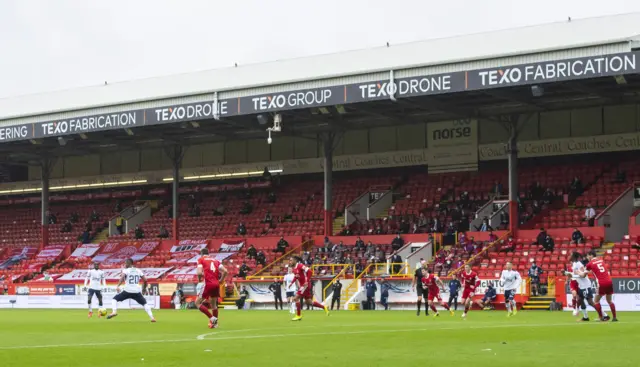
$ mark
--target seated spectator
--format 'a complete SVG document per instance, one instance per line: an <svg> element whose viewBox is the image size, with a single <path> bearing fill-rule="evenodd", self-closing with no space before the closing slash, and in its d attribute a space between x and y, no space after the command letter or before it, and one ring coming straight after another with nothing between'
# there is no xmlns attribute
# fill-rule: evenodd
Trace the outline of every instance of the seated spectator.
<svg viewBox="0 0 640 367"><path fill-rule="evenodd" d="M166 229L164 225L161 225L159 231L158 238L162 238L164 239L169 238L169 233L167 229Z"/></svg>
<svg viewBox="0 0 640 367"><path fill-rule="evenodd" d="M500 212L500 224L503 229L505 229L508 227L509 223L509 217L508 212L507 214L504 210Z"/></svg>
<svg viewBox="0 0 640 367"><path fill-rule="evenodd" d="M91 214L90 216L90 220L93 222L98 222L100 218L100 217L96 210L94 209Z"/></svg>
<svg viewBox="0 0 640 367"><path fill-rule="evenodd" d="M572 181L570 185L569 190L570 194L575 195L573 196L578 196L582 195L583 191L583 187L582 183L578 177L576 175Z"/></svg>
<svg viewBox="0 0 640 367"><path fill-rule="evenodd" d="M247 201L243 202L243 205L240 211L240 214L247 215L252 213L253 208L252 204Z"/></svg>
<svg viewBox="0 0 640 367"><path fill-rule="evenodd" d="M47 216L49 224L56 224L57 222L57 216L54 214L49 212L49 214Z"/></svg>
<svg viewBox="0 0 640 367"><path fill-rule="evenodd" d="M251 259L255 259L257 255L257 251L253 244L251 244L247 251L247 258Z"/></svg>
<svg viewBox="0 0 640 367"><path fill-rule="evenodd" d="M498 240L498 238L491 230L489 231L488 242L491 243L492 243Z"/></svg>
<svg viewBox="0 0 640 367"><path fill-rule="evenodd" d="M79 214L76 212L72 212L70 216L70 222L73 223L77 223L79 220Z"/></svg>
<svg viewBox="0 0 640 367"><path fill-rule="evenodd" d="M548 204L549 204L554 201L555 197L555 195L553 191L549 188L543 193L542 198L543 203Z"/></svg>
<svg viewBox="0 0 640 367"><path fill-rule="evenodd" d="M194 204L189 210L189 216L192 217L199 217L200 215L200 207L198 204Z"/></svg>
<svg viewBox="0 0 640 367"><path fill-rule="evenodd" d="M256 258L256 263L262 265L263 267L266 266L266 257L263 251L258 251Z"/></svg>
<svg viewBox="0 0 640 367"><path fill-rule="evenodd" d="M242 222L238 225L237 230L237 234L242 236L246 235L247 231L245 224Z"/></svg>
<svg viewBox="0 0 640 367"><path fill-rule="evenodd" d="M369 241L365 252L365 257L368 258L375 255L375 247L371 241Z"/></svg>
<svg viewBox="0 0 640 367"><path fill-rule="evenodd" d="M584 237L582 233L577 229L579 228L574 228L574 230L571 237L571 244L580 244L584 243Z"/></svg>
<svg viewBox="0 0 640 367"><path fill-rule="evenodd" d="M514 239L510 236L506 242L503 241L500 249L499 252L511 252L515 251L516 245L516 243Z"/></svg>
<svg viewBox="0 0 640 367"><path fill-rule="evenodd" d="M89 232L93 231L92 230L92 225L91 220L90 222L89 220L85 222L85 230Z"/></svg>
<svg viewBox="0 0 640 367"><path fill-rule="evenodd" d="M251 270L246 264L247 263L243 263L240 267L239 269L238 276L242 278L246 278L246 277Z"/></svg>
<svg viewBox="0 0 640 367"><path fill-rule="evenodd" d="M394 238L391 243L391 244L393 251L397 251L398 250L402 247L404 246L404 240L402 239L400 234L397 234L396 238Z"/></svg>
<svg viewBox="0 0 640 367"><path fill-rule="evenodd" d="M484 217L483 220L482 224L479 226L475 226L476 230L479 231L483 232L492 231L493 229L489 223L489 221L488 217Z"/></svg>
<svg viewBox="0 0 640 367"><path fill-rule="evenodd" d="M438 218L436 217L435 217L431 220L428 231L432 233L438 233L442 231L442 226Z"/></svg>
<svg viewBox="0 0 640 367"><path fill-rule="evenodd" d="M428 225L428 221L424 213L420 213L419 219L417 224L419 229L426 229L426 228Z"/></svg>
<svg viewBox="0 0 640 367"><path fill-rule="evenodd" d="M286 248L289 246L288 242L283 238L285 237L281 237L277 244L277 248L273 251L275 252L284 254L286 252Z"/></svg>
<svg viewBox="0 0 640 367"><path fill-rule="evenodd" d="M544 228L540 228L540 232L538 234L536 238L536 241L532 244L542 246L544 243L546 239L547 235L547 233Z"/></svg>
<svg viewBox="0 0 640 367"><path fill-rule="evenodd" d="M355 242L354 246L354 250L357 251L361 251L365 250L365 244L363 240L358 236Z"/></svg>
<svg viewBox="0 0 640 367"><path fill-rule="evenodd" d="M374 234L379 235L384 234L382 227L379 224L374 231Z"/></svg>
<svg viewBox="0 0 640 367"><path fill-rule="evenodd" d="M136 225L134 235L135 235L135 239L143 239L145 236L144 230L138 225Z"/></svg>
<svg viewBox="0 0 640 367"><path fill-rule="evenodd" d="M267 211L263 220L263 224L264 223L272 224L272 217L269 211Z"/></svg>
<svg viewBox="0 0 640 367"><path fill-rule="evenodd" d="M351 230L350 226L345 226L341 232L340 231L340 235L345 236L352 236L353 234L352 230Z"/></svg>
<svg viewBox="0 0 640 367"><path fill-rule="evenodd" d="M275 203L276 201L276 196L275 192L271 191L268 195L267 200L268 203Z"/></svg>
<svg viewBox="0 0 640 367"><path fill-rule="evenodd" d="M585 211L585 216L584 220L588 222L588 226L592 227L595 225L595 221L596 213L590 203L589 205L588 203L587 208Z"/></svg>
<svg viewBox="0 0 640 367"><path fill-rule="evenodd" d="M225 214L225 210L226 210L224 205L220 204L217 208L214 209L213 214L215 216L222 216Z"/></svg>
<svg viewBox="0 0 640 367"><path fill-rule="evenodd" d="M553 238L549 235L547 235L544 241L543 240L541 251L553 251L555 246L555 244Z"/></svg>
<svg viewBox="0 0 640 367"><path fill-rule="evenodd" d="M85 230L78 238L78 242L79 241L84 244L89 243L90 243L91 235L90 237L90 232Z"/></svg>
<svg viewBox="0 0 640 367"><path fill-rule="evenodd" d="M72 230L72 224L70 220L69 220L65 222L61 229L61 233L70 233Z"/></svg>

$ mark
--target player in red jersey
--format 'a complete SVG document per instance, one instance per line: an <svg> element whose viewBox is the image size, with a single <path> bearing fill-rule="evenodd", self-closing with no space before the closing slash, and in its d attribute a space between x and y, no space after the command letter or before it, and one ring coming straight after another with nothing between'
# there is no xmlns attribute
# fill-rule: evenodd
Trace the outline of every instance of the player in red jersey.
<svg viewBox="0 0 640 367"><path fill-rule="evenodd" d="M480 283L476 273L472 271L471 267L468 263L464 268L464 269L460 276L462 282L463 288L462 302L465 308L462 317L466 318L468 312L472 306L473 297L475 296L475 289Z"/></svg>
<svg viewBox="0 0 640 367"><path fill-rule="evenodd" d="M613 289L613 284L609 273L603 260L597 257L595 251L591 250L587 255L589 262L585 267L586 271L579 275L586 278L589 272L593 273L597 280L598 284L598 293L595 298L594 302L594 306L600 317L601 321L607 321L607 318L603 316L602 308L600 302L602 295L606 297L607 302L610 307L614 322L618 321L615 305L612 301Z"/></svg>
<svg viewBox="0 0 640 367"><path fill-rule="evenodd" d="M218 328L218 299L220 296L220 283L224 284L227 273L226 268L217 260L209 257L209 252L206 248L201 250L200 254L203 255L197 260L198 292L198 297L196 301L200 311L209 318L209 328ZM212 311L209 311L210 304ZM202 283L203 277L205 282Z"/></svg>
<svg viewBox="0 0 640 367"><path fill-rule="evenodd" d="M423 289L428 289L428 304L431 309L434 313L434 317L438 317L439 314L435 306L434 300L440 304L444 308L450 312L451 316L454 316L454 311L450 309L449 305L445 301L444 303L440 295L440 288L444 286L442 282L438 277L433 274L431 269L427 269L427 275L422 278Z"/></svg>
<svg viewBox="0 0 640 367"><path fill-rule="evenodd" d="M313 300L312 284L311 280L312 274L312 270L303 264L302 258L294 256L289 259L289 265L292 267L298 289L295 296L296 315L291 321L299 321L302 319L301 315L302 299L305 299L307 305L325 310L326 314L329 315L329 311L328 307L318 302Z"/></svg>

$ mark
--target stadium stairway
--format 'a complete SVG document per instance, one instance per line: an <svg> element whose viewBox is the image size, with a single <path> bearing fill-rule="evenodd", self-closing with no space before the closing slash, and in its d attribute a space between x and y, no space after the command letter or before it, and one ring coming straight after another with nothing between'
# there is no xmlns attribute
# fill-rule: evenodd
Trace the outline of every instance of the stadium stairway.
<svg viewBox="0 0 640 367"><path fill-rule="evenodd" d="M550 310L551 303L555 301L555 297L545 296L532 296L522 307L523 310Z"/></svg>
<svg viewBox="0 0 640 367"><path fill-rule="evenodd" d="M345 220L344 215L342 215L334 219L333 223L332 232L335 235L339 234L342 230L344 226Z"/></svg>
<svg viewBox="0 0 640 367"><path fill-rule="evenodd" d="M615 243L609 242L605 242L600 248L596 248L595 250L598 257L604 256L605 253L609 250L613 249L615 245Z"/></svg>
<svg viewBox="0 0 640 367"><path fill-rule="evenodd" d="M97 244L101 243L107 240L109 236L109 228L107 225L107 227L103 229L98 233L96 235L92 241L92 243Z"/></svg>

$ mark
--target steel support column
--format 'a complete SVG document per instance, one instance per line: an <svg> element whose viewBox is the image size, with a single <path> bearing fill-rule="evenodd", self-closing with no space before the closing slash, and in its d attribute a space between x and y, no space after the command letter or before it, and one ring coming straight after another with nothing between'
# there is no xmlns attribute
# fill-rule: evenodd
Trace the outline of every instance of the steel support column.
<svg viewBox="0 0 640 367"><path fill-rule="evenodd" d="M518 207L518 179L517 162L518 158L517 139L517 130L512 126L508 143L507 144L508 163L509 195L508 201L509 217L509 231L514 234L517 231L519 222Z"/></svg>
<svg viewBox="0 0 640 367"><path fill-rule="evenodd" d="M324 235L329 236L333 235L333 218L332 195L332 182L333 160L333 152L339 139L336 132L329 132L331 133L322 134L321 137L323 143L324 157L323 163L324 169Z"/></svg>
<svg viewBox="0 0 640 367"><path fill-rule="evenodd" d="M172 162L172 228L173 240L178 241L179 239L179 192L180 168L184 154L184 148L180 145L177 144L172 147L166 149L165 151Z"/></svg>
<svg viewBox="0 0 640 367"><path fill-rule="evenodd" d="M54 161L48 158L43 158L41 161L41 184L42 188L41 193L41 235L40 250L41 250L49 245L49 198L50 176Z"/></svg>

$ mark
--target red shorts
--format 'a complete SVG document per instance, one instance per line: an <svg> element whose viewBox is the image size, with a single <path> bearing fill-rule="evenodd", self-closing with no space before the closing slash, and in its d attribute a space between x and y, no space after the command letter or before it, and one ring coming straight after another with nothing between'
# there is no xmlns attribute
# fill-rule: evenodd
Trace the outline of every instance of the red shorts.
<svg viewBox="0 0 640 367"><path fill-rule="evenodd" d="M609 284L600 284L598 290L598 295L602 296L611 295L615 292L613 292L613 287L612 283L607 283Z"/></svg>
<svg viewBox="0 0 640 367"><path fill-rule="evenodd" d="M465 288L463 291L462 295L462 299L466 299L470 297L474 297L472 296L475 295L475 289L472 290L472 289Z"/></svg>
<svg viewBox="0 0 640 367"><path fill-rule="evenodd" d="M214 298L219 298L220 296L220 286L219 284L211 283L205 283L205 284L200 293L198 296L201 298L205 299Z"/></svg>
<svg viewBox="0 0 640 367"><path fill-rule="evenodd" d="M435 300L439 302L442 302L442 300L440 296L440 292L439 289L434 289L436 290L430 289L428 295L428 301L430 301L430 302Z"/></svg>
<svg viewBox="0 0 640 367"><path fill-rule="evenodd" d="M570 283L570 289L573 293L573 291L577 292L579 291L578 282L575 280L571 280Z"/></svg>
<svg viewBox="0 0 640 367"><path fill-rule="evenodd" d="M296 292L296 294L299 298L304 299L311 299L312 297L312 295L311 286L307 286L304 290L300 289Z"/></svg>

